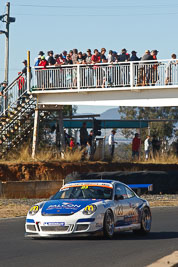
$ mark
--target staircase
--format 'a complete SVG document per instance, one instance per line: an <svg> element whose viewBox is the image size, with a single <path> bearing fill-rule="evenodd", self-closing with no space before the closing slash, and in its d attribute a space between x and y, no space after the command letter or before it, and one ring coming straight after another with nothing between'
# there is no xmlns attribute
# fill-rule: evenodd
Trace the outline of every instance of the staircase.
<svg viewBox="0 0 178 267"><path fill-rule="evenodd" d="M26 78L24 74L20 74L12 83L5 88L3 93L4 97L4 107L3 112L0 113L0 157L3 158L7 153L13 149L18 147L29 140L29 138L32 138L34 113L36 105L36 99L31 95L27 94L26 83Z"/></svg>

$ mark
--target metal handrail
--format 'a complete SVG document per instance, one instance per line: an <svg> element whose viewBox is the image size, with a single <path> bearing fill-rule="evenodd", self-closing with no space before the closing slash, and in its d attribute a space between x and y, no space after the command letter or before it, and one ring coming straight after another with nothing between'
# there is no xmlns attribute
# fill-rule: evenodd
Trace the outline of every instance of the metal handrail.
<svg viewBox="0 0 178 267"><path fill-rule="evenodd" d="M17 105L17 103L21 97L25 94L26 94L27 90L28 89L23 90L23 92L21 93L19 93L19 88L17 88L18 84L17 86L17 81L18 81L20 77L25 77L25 75L26 74L22 73L16 77L3 91L3 96L1 97L4 97L4 108L3 112L0 112L0 116L4 116L2 115L4 114L14 106L15 108ZM14 87L14 92L17 94L10 97L14 99L13 100L10 104L5 104L6 98L7 96L7 101L9 100L8 97L10 94L8 93L12 93L9 91L13 90ZM24 82L26 82L25 80L24 78ZM24 87L25 89L25 86Z"/></svg>
<svg viewBox="0 0 178 267"><path fill-rule="evenodd" d="M178 61L173 59L165 60L156 60L134 61L117 62L109 63L81 64L61 65L46 66L46 68L39 66L34 66L35 72L34 76L36 80L34 86L34 90L56 90L58 89L63 90L70 89L85 90L98 87L107 88L127 87L134 88L132 87L151 85L162 86L172 85L170 86L178 85Z"/></svg>

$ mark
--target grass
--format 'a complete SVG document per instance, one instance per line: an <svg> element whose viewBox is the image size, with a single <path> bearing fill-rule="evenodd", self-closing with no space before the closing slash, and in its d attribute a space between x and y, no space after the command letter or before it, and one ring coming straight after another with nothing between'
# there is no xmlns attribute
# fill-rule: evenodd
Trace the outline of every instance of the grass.
<svg viewBox="0 0 178 267"><path fill-rule="evenodd" d="M79 162L84 158L82 158L85 152L78 149L72 151L68 149L64 152L60 152L56 148L48 147L44 147L38 150L36 154L35 159L32 159L31 154L31 146L27 144L19 150L14 150L9 152L5 158L0 161L1 162L23 163L24 162L50 162L54 161L63 162ZM158 154L154 158L151 153L149 160L145 160L143 152L139 160L132 160L131 147L124 145L120 146L116 147L114 155L112 162L117 163L117 162L122 163L131 163L154 164L178 164L178 157L174 154ZM111 161L108 145L105 148L105 161ZM99 149L95 152L94 159L96 161L101 161L101 152ZM88 160L88 156L86 156L84 160Z"/></svg>
<svg viewBox="0 0 178 267"><path fill-rule="evenodd" d="M36 154L35 159L32 158L31 153L32 155L31 150L29 145L25 145L24 147L19 150L14 150L8 153L4 160L3 158L1 161L2 162L9 162L16 163L31 162L38 161L42 162L45 161L50 161L69 162L77 162L81 161L83 155L83 151L78 150L80 149L73 150L75 151L66 150L66 152L62 153L61 153L55 149L46 147L47 148L41 148Z"/></svg>

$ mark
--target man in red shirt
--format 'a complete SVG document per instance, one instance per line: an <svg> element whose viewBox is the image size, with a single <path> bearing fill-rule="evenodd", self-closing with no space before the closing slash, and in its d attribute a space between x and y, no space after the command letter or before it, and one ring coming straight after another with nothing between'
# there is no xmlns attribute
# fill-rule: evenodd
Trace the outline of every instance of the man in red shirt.
<svg viewBox="0 0 178 267"><path fill-rule="evenodd" d="M49 83L48 72L45 71L47 64L48 66L48 62L45 58L45 56L41 56L41 60L39 64L39 67L42 67L42 70L39 69L37 73L38 77L38 78L36 79L40 81L38 86L43 89L48 87L49 85Z"/></svg>
<svg viewBox="0 0 178 267"><path fill-rule="evenodd" d="M95 65L93 66L94 74L94 86L98 87L101 86L100 81L101 71L101 67ZM101 61L101 59L97 48L96 50L95 48L94 53L91 58L92 65L93 64L102 62Z"/></svg>
<svg viewBox="0 0 178 267"><path fill-rule="evenodd" d="M139 137L139 135L140 134L136 133L134 139L133 137L132 146L132 158L134 159L136 159L134 158L139 159L139 155L140 149L141 141Z"/></svg>

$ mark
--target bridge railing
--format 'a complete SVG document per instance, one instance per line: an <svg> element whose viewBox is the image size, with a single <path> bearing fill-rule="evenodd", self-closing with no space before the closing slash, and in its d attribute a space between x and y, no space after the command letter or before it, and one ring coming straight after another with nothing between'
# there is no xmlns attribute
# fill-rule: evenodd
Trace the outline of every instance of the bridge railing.
<svg viewBox="0 0 178 267"><path fill-rule="evenodd" d="M113 63L85 64L71 65L51 66L44 69L40 67L35 67L34 72L34 81L33 90L56 90L79 89L106 88L131 87L146 86L169 86L178 85L178 62L175 60L156 60L154 61L144 61Z"/></svg>
<svg viewBox="0 0 178 267"><path fill-rule="evenodd" d="M8 111L10 111L17 107L19 100L27 91L27 86L26 75L22 73L16 78L3 90L1 100L1 106L0 117L1 117Z"/></svg>

